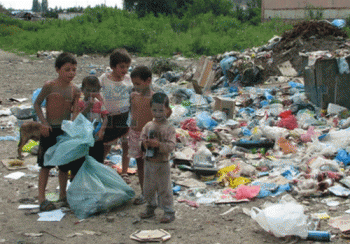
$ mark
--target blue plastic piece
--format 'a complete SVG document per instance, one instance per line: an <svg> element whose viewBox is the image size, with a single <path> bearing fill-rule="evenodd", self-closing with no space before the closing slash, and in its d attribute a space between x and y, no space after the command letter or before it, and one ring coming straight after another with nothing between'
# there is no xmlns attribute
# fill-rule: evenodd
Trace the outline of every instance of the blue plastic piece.
<svg viewBox="0 0 350 244"><path fill-rule="evenodd" d="M32 95L32 104L36 103L35 102L35 101L40 93L42 88L39 88L35 90ZM46 105L46 99L42 102L41 107L45 107Z"/></svg>
<svg viewBox="0 0 350 244"><path fill-rule="evenodd" d="M227 70L229 70L231 68L232 64L235 60L238 60L234 57L231 56L227 57L226 57L220 61L220 66L223 72L225 77L227 77Z"/></svg>
<svg viewBox="0 0 350 244"><path fill-rule="evenodd" d="M130 200L135 196L135 193L131 187L127 185L115 170L110 167L97 162L92 156L87 156L85 161L67 190L67 199L71 210L74 212L78 219L85 219L95 214L106 212L125 203Z"/></svg>
<svg viewBox="0 0 350 244"><path fill-rule="evenodd" d="M346 20L342 19L336 19L332 21L332 25L337 27L340 28L344 28L346 25Z"/></svg>
<svg viewBox="0 0 350 244"><path fill-rule="evenodd" d="M339 150L337 156L334 158L338 161L343 162L346 167L350 162L350 156L344 149L340 149L342 150Z"/></svg>
<svg viewBox="0 0 350 244"><path fill-rule="evenodd" d="M209 113L210 112L205 111L203 112L202 112L196 116L197 124L198 127L206 129L211 130L217 126L219 124L213 119L212 119Z"/></svg>

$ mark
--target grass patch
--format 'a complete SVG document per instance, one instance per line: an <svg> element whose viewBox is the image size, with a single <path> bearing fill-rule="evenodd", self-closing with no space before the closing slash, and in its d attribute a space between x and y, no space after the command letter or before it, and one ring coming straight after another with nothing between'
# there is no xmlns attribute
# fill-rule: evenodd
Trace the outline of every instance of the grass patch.
<svg viewBox="0 0 350 244"><path fill-rule="evenodd" d="M259 23L253 26L247 22L243 23L238 19L227 16L216 16L210 13L196 15L190 18L186 16L181 19L170 16L160 15L156 17L150 14L140 19L136 14L114 8L102 7L86 9L85 14L68 21L55 19L33 22L14 19L4 15L0 15L0 47L6 50L16 49L31 54L41 50L61 50L75 53L79 55L93 53L109 54L115 48L125 48L130 52L136 53L140 56L169 57L176 53L181 53L185 56L190 57L202 55L213 55L233 50L240 50L250 47L263 45L275 35L280 35L286 30L291 29L292 25L286 24L278 20L273 20L267 23Z"/></svg>

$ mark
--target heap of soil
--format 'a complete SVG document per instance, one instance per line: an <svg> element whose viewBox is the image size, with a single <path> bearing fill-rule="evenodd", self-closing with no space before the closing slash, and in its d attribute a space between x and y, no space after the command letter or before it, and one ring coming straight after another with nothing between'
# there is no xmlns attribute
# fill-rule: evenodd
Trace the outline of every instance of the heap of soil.
<svg viewBox="0 0 350 244"><path fill-rule="evenodd" d="M348 37L346 32L336 27L325 21L303 21L294 25L293 29L285 32L282 36L281 41L274 47L272 56L273 62L270 66L266 60L261 60L261 64L265 69L263 73L264 80L270 76L278 76L282 75L278 69L277 66L282 63L289 60L301 77L304 66L302 61L302 57L298 54L301 52L304 53L306 52L323 51L327 50L332 52L338 49L350 49L346 42Z"/></svg>

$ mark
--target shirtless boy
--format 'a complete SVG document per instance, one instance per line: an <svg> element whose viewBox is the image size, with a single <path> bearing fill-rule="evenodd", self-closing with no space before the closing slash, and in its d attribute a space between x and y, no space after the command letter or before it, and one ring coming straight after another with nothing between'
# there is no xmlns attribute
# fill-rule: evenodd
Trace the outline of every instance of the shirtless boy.
<svg viewBox="0 0 350 244"><path fill-rule="evenodd" d="M63 120L70 120L72 111L75 110L80 96L80 90L72 82L76 74L77 62L74 56L69 53L62 53L56 58L55 66L58 77L54 80L46 82L43 87L34 104L35 111L42 125L37 164L41 167L39 174L39 193L38 198L41 211L49 211L54 209L57 207L52 203L45 199L45 192L51 167L44 166L44 155L48 148L56 144L56 138L63 133L61 126ZM72 162L59 168L59 180L60 192L59 196L61 201L66 201L66 189L68 177L68 170L77 171L81 167ZM46 116L44 116L41 106L42 102L46 99Z"/></svg>

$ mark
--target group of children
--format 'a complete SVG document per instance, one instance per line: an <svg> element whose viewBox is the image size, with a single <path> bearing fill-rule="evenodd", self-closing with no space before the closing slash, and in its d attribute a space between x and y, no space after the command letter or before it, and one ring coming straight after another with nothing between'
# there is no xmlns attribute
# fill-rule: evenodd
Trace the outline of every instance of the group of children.
<svg viewBox="0 0 350 244"><path fill-rule="evenodd" d="M110 64L111 72L104 73L101 77L90 76L83 78L81 90L72 83L77 71L77 62L73 54L63 53L56 59L55 66L58 76L55 80L46 82L43 87L34 104L35 110L42 125L38 156L38 164L41 168L39 175L39 194L38 198L41 211L48 211L57 207L45 198L45 190L47 185L50 167L44 166L44 155L47 149L56 144L56 138L63 133L61 126L63 120L74 120L80 112L97 127L95 134L95 144L90 149L89 154L102 164L112 146L117 140L121 140L123 152L122 159L122 177L126 182L130 183L127 172L130 157L136 158L139 179L142 194L134 200L134 204L140 204L147 203L146 211L141 214L141 218L149 218L154 216L154 211L157 207L157 197L159 200L158 204L164 209L164 215L159 222L166 223L172 222L175 218L170 173L169 155L175 148L176 139L174 127L166 120L171 114L168 96L163 93L155 93L151 90L152 74L147 66L138 66L131 71L130 78L127 74L131 63L131 57L125 49L116 49L110 56ZM69 169L73 178L86 159L82 158L59 167L59 184L60 188L59 201L63 206L67 206L66 191ZM46 116L42 113L41 104L46 98ZM84 99L79 99L82 91Z"/></svg>

